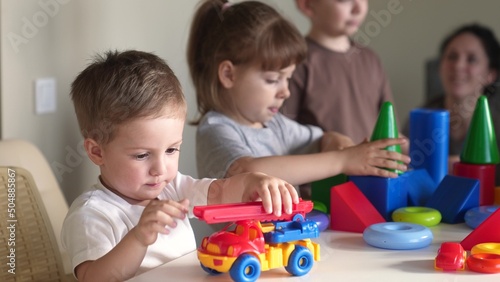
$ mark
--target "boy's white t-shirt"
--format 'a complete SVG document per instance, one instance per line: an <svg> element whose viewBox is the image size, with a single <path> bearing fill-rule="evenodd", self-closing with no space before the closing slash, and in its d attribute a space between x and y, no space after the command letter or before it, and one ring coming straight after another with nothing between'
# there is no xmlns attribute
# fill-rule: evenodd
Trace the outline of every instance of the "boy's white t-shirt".
<svg viewBox="0 0 500 282"><path fill-rule="evenodd" d="M72 204L65 219L62 230L62 244L70 256L73 268L86 261L98 259L108 253L132 228L136 226L144 209L143 206L132 205L102 185L100 181L88 191L79 196ZM195 250L196 246L194 234L188 218L177 220L176 228L171 229L169 235L159 234L155 243L149 246L145 257L137 273L138 274L165 263ZM193 217L193 206L207 204L208 188L213 179L197 179L178 173L175 179L167 185L158 197L160 200L169 199L177 201L188 198L190 202L189 217Z"/></svg>

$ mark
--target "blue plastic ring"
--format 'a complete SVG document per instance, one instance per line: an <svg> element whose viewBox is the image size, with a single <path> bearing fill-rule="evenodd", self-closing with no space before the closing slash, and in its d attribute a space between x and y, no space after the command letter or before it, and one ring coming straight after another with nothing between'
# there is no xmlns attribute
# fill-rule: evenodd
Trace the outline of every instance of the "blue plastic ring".
<svg viewBox="0 0 500 282"><path fill-rule="evenodd" d="M385 223L380 223L374 224L366 228L363 233L363 238L366 243L370 245L378 248L400 250L419 249L430 245L433 239L433 235L429 228L422 225L402 222L387 222Z"/></svg>
<svg viewBox="0 0 500 282"><path fill-rule="evenodd" d="M464 218L466 224L473 229L474 229L478 226L497 209L500 207L496 205L492 205L490 206L483 206L477 207L470 209L465 213Z"/></svg>

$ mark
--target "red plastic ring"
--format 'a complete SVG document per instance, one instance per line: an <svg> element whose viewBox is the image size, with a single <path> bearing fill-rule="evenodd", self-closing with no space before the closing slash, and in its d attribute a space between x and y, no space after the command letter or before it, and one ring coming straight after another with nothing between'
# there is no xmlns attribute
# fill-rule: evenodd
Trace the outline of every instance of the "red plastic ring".
<svg viewBox="0 0 500 282"><path fill-rule="evenodd" d="M476 272L485 273L500 273L500 255L496 254L486 253L479 254L474 254L470 255L467 259L467 265L468 269Z"/></svg>

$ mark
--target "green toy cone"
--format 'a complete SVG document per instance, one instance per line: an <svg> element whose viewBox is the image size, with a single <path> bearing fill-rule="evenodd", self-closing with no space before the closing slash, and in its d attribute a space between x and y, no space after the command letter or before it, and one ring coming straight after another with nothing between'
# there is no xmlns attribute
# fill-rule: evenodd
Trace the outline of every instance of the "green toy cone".
<svg viewBox="0 0 500 282"><path fill-rule="evenodd" d="M372 134L370 141L374 141L382 139L391 138L398 138L398 130L395 116L393 106L391 102L384 102L380 110L379 115ZM401 149L400 145L393 145L385 148L385 150L401 153ZM389 170L401 174L402 174L402 171L396 170Z"/></svg>
<svg viewBox="0 0 500 282"><path fill-rule="evenodd" d="M497 144L496 136L491 118L487 97L483 95L478 98L478 99L464 145L460 156L461 162L473 164L498 164L500 160Z"/></svg>

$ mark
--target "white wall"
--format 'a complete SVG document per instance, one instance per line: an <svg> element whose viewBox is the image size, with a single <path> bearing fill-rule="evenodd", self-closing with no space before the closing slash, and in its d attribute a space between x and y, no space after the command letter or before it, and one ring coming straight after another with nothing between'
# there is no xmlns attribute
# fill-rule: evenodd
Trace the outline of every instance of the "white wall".
<svg viewBox="0 0 500 282"><path fill-rule="evenodd" d="M66 197L69 202L95 181L98 171L81 152L81 138L69 96L70 84L76 75L85 68L93 54L110 48L122 50L131 48L154 52L166 60L181 80L188 102L189 118L194 118L196 111L193 88L189 79L185 56L185 49L191 17L198 0L0 0L0 114L0 138L23 138L35 143L42 151L54 168ZM436 55L437 48L442 37L460 23L475 20L492 26L500 36L500 23L497 19L500 2L492 0L469 1L465 0L418 1L406 0L378 0L369 2L372 11L361 30L370 39L366 43L380 55L390 79L401 120L405 120L409 110L423 102L424 88L423 64L425 60ZM42 77L53 77L57 79L57 113L34 115L34 80ZM196 176L194 150L194 128L186 125L179 169L184 173ZM293 0L267 1L296 23L304 34L308 29L308 22L296 9ZM398 10L385 20L382 15ZM395 6L389 10L388 4Z"/></svg>
<svg viewBox="0 0 500 282"><path fill-rule="evenodd" d="M37 144L47 157L58 177L67 199L69 203L83 190L95 182L98 171L81 151L81 139L72 104L69 98L70 85L75 76L89 63L92 56L97 52L109 49L136 49L153 52L165 59L178 76L184 88L189 105L190 117L195 113L195 102L185 60L185 47L191 15L197 1L174 1L152 0L145 1L99 0L49 0L31 1L1 0L1 28L2 42L1 55L2 83L1 87L2 101L2 138L25 138ZM55 77L57 81L57 113L34 115L34 95L33 84L35 79L42 77ZM181 162L181 170L189 174L195 174L193 147L193 128L187 127ZM16 34L27 40L11 40Z"/></svg>

